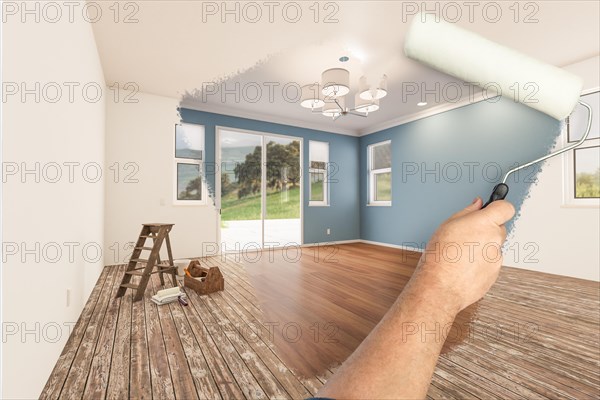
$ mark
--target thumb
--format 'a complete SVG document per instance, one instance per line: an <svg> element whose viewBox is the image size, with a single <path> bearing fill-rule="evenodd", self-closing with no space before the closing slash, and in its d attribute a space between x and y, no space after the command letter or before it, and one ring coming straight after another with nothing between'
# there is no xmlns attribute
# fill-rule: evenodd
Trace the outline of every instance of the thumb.
<svg viewBox="0 0 600 400"><path fill-rule="evenodd" d="M493 202L484 209L482 211L492 222L498 225L502 225L513 217L515 213L515 209L513 205L509 202L504 200L499 200Z"/></svg>
<svg viewBox="0 0 600 400"><path fill-rule="evenodd" d="M450 217L450 220L457 218L459 218L465 215L472 213L472 212L480 210L483 204L483 202L481 198L480 197L476 197L471 204L466 207L462 210L459 211Z"/></svg>

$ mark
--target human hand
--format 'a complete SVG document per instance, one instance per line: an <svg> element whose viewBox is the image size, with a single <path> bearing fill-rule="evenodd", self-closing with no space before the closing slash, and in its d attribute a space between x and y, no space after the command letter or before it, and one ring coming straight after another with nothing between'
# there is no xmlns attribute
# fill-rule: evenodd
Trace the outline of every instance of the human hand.
<svg viewBox="0 0 600 400"><path fill-rule="evenodd" d="M502 200L493 202L482 210L482 200L478 197L472 204L452 216L441 224L428 243L413 277L418 283L434 289L441 295L448 306L457 313L483 297L497 279L502 263L501 247L506 238L506 229L503 224L514 216L515 209L509 202Z"/></svg>

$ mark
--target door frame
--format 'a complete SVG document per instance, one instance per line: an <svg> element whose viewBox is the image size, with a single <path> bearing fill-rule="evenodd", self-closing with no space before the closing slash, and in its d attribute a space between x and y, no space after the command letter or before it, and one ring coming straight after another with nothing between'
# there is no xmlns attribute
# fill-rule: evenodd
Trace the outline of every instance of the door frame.
<svg viewBox="0 0 600 400"><path fill-rule="evenodd" d="M216 224L217 222L217 242L220 253L221 251L221 168L220 141L221 131L228 131L245 134L249 134L261 136L261 143L262 147L261 156L261 200L262 216L261 221L262 225L261 250L264 250L264 238L265 234L264 230L266 211L266 189L267 184L266 175L266 146L265 137L276 137L300 141L300 192L299 196L300 200L300 246L304 245L304 183L305 179L304 174L304 138L296 136L277 134L266 132L247 129L234 128L220 125L215 125L215 162L216 166L215 179L215 205L217 213ZM285 247L271 247L268 249L280 249Z"/></svg>

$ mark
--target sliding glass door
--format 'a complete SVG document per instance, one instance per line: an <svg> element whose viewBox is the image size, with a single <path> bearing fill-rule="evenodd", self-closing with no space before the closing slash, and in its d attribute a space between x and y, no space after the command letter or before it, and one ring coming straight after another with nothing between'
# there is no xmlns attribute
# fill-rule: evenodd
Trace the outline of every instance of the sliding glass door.
<svg viewBox="0 0 600 400"><path fill-rule="evenodd" d="M282 137L265 136L266 148L266 200L264 224L264 241L268 246L281 247L291 244L301 244L301 230L300 207L301 203L300 196L301 192L300 165L300 140Z"/></svg>
<svg viewBox="0 0 600 400"><path fill-rule="evenodd" d="M296 138L269 135L223 128L217 128L217 153L220 166L220 183L217 192L220 215L219 228L222 251L236 251L251 250L266 247L280 247L292 244L301 244L302 227L301 222L301 181L300 177L301 141Z"/></svg>

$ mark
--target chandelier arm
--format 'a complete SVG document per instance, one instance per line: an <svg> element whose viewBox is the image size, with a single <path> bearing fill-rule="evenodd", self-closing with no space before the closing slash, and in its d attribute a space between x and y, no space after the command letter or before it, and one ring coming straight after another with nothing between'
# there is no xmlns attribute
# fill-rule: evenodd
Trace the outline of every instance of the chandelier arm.
<svg viewBox="0 0 600 400"><path fill-rule="evenodd" d="M365 118L368 117L368 116L362 113L355 112L355 109L351 109L353 110L350 110L346 113L353 115L363 117Z"/></svg>
<svg viewBox="0 0 600 400"><path fill-rule="evenodd" d="M334 101L342 113L343 112L345 111L339 103L337 99L338 98L334 98Z"/></svg>

